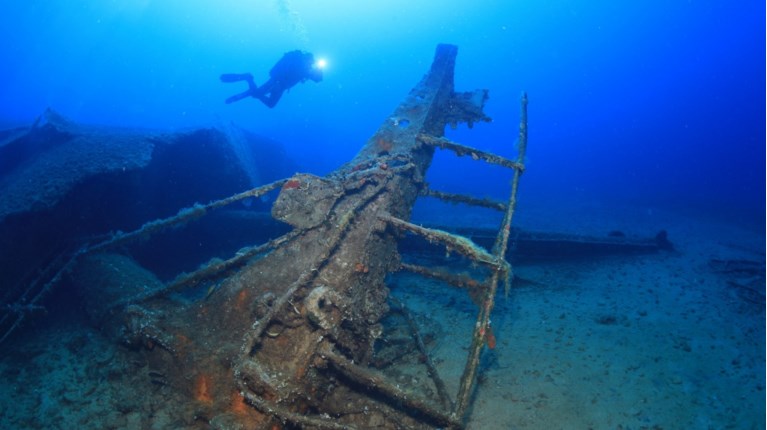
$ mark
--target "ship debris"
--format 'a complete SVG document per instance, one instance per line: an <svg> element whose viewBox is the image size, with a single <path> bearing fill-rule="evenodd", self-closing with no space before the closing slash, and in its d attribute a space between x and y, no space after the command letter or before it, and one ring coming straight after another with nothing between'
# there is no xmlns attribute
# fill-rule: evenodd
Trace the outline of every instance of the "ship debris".
<svg viewBox="0 0 767 430"><path fill-rule="evenodd" d="M489 121L483 110L488 90L455 93L452 80L458 47L439 44L429 71L351 161L324 177L301 173L231 196L187 207L174 215L148 222L130 232L118 232L53 259L23 293L24 299L3 315L3 340L21 323L25 305L31 313L50 289L67 275L87 301L89 316L104 332L141 355L151 373L151 384L180 392L188 401L184 413L217 429L290 427L320 429L407 428L463 428L468 418L483 349L496 343L489 322L499 284L508 287L514 276L508 253L511 245L521 245L520 234L511 227L527 144L527 96L523 93L516 159L512 160L444 138L445 127ZM272 191L280 193L270 208L273 219L290 228L260 244L247 246L226 259L216 258L194 270L164 281L122 252L131 243L150 240L160 232L195 222L221 207L264 196ZM386 276L402 270L433 277L466 291L478 308L457 393L450 393L427 349L421 330L405 304L390 296ZM424 179L437 148L513 170L509 201L502 203L432 191ZM459 232L413 224L409 221L415 200L423 196L497 209L505 214L498 231ZM382 368L393 360L377 357L376 343L388 337L382 320L393 313L403 316L410 334L412 351L417 351L429 383L408 384L392 379ZM401 252L413 237L472 262L476 272L462 275L447 274L404 261Z"/></svg>

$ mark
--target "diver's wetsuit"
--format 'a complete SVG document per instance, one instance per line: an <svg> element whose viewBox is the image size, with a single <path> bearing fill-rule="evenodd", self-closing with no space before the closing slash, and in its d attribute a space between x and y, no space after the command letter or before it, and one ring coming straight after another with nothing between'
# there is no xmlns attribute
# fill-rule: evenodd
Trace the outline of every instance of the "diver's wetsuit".
<svg viewBox="0 0 767 430"><path fill-rule="evenodd" d="M305 82L308 78L319 83L322 79L322 71L316 66L313 54L296 50L285 53L270 71L270 79L260 87L256 85L250 73L240 74L223 74L220 78L222 82L235 82L244 80L248 83L249 89L226 99L227 104L237 101L250 96L258 99L270 108L274 107L282 96L283 92L300 82Z"/></svg>

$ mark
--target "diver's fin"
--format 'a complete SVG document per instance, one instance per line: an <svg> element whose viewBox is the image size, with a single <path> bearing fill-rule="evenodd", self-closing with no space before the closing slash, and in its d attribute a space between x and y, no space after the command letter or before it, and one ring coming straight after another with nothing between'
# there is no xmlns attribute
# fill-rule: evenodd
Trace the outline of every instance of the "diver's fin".
<svg viewBox="0 0 767 430"><path fill-rule="evenodd" d="M251 91L249 90L232 96L226 99L225 102L226 104L230 104L232 103L248 97L252 95Z"/></svg>

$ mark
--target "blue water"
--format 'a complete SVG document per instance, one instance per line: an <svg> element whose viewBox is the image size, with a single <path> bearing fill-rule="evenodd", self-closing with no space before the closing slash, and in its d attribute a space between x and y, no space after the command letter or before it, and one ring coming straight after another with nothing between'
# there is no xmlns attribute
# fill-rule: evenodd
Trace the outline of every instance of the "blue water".
<svg viewBox="0 0 767 430"><path fill-rule="evenodd" d="M516 136L519 95L524 89L530 96L530 166L525 185L531 206L537 199L616 202L674 209L751 224L762 230L765 203L764 4L756 1L571 1L517 2L484 0L478 3L393 1L378 2L242 1L140 1L28 1L6 6L0 20L2 70L0 74L0 120L9 124L28 124L48 106L79 122L180 129L228 120L288 145L306 171L328 172L352 156L424 73L439 42L459 45L456 79L457 90L491 89L486 111L495 121L458 135L463 143L503 152ZM283 52L302 48L329 59L323 83L298 85L271 111L252 99L225 106L222 100L240 89L217 82L220 73L250 71L260 83Z"/></svg>
<svg viewBox="0 0 767 430"><path fill-rule="evenodd" d="M764 272L728 277L712 268L712 260L748 260L763 268L765 223L765 5L754 0L538 1L496 0L388 1L294 0L26 0L4 5L0 14L0 129L30 124L49 107L78 123L176 131L232 123L284 146L288 161L278 167L325 175L353 157L427 71L438 43L458 45L455 90L489 89L485 111L494 121L445 130L451 140L514 158L522 92L529 94L529 144L515 224L523 228L591 234L615 230L650 235L666 227L678 251L631 260L594 260L523 266L520 277L532 280L498 305L493 318L500 348L483 354L483 386L479 389L471 428L491 428L501 422L522 428L544 428L550 422L609 428L764 428ZM88 387L78 358L110 351L82 332L57 327L62 321L83 320L84 305L67 284L42 303L54 316L29 318L13 339L18 355L0 364L0 374L13 383L0 390L0 412L20 396L20 412L0 424L27 422L27 415L40 415L28 428L44 428L61 413L78 422L78 398L61 387ZM251 73L259 85L282 54L298 48L328 60L323 81L295 85L272 110L251 97L227 106L224 99L245 89L244 83L220 83L221 73ZM129 254L165 281L208 260L211 255L195 234L217 236L232 225L216 224L182 230ZM427 179L436 189L506 199L510 173L438 152ZM470 334L474 317L441 316L432 308L475 312L464 294L459 300L432 284L404 277L391 286L394 295L410 299L416 313L430 316L449 342L459 328ZM476 226L487 221L469 210L427 205L416 209L415 216ZM131 363L125 372L116 367L98 377L118 381L89 390L106 399L132 381L116 377L135 371ZM146 428L149 406L132 406L104 422L141 421ZM443 355L445 368L463 346L442 343L433 352ZM215 196L223 185L213 182L187 192ZM226 259L245 243L208 244L212 248L227 248ZM101 203L119 208L119 193ZM34 370L21 372L29 357L35 357ZM36 338L29 334L40 328L54 329ZM0 309L10 316L12 303L0 302ZM246 204L265 208L270 199ZM171 254L185 264L161 260ZM174 214L176 207L163 209L162 216ZM509 392L492 391L505 384Z"/></svg>

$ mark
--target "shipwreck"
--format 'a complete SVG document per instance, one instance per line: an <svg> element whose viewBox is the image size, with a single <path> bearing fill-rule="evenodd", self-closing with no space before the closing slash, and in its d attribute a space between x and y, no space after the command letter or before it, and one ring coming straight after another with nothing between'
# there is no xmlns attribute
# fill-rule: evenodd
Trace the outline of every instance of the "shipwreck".
<svg viewBox="0 0 767 430"><path fill-rule="evenodd" d="M483 111L488 91L455 92L453 78L457 47L439 44L431 68L351 161L324 177L301 173L203 204L196 204L127 232L116 232L107 237L92 236L88 242L39 261L39 276L5 293L0 335L4 341L42 302L42 298L63 278L68 277L87 299L87 310L92 320L115 340L135 350L148 363L153 383L168 386L188 400L185 413L211 428L303 428L314 429L397 428L464 428L484 347L495 342L490 321L497 290L513 281L510 252L546 252L540 248L553 243L561 249L583 247L644 252L671 247L663 233L651 240L632 240L621 237L593 239L519 232L511 227L527 143L527 96L522 94L518 152L514 161L445 139L445 126L490 121ZM221 207L261 197L273 192L280 193L270 205L272 219L261 222L276 235L264 236L264 242L242 248L226 259L215 258L196 269L163 281L121 250L131 243L148 240L161 231L196 222ZM465 291L476 306L476 318L457 392L449 392L430 356L418 327L405 305L390 297L386 277L402 270L433 278ZM434 154L439 149L513 170L508 202L498 203L431 190L424 179ZM505 214L497 231L425 227L409 222L415 199L425 196L492 208ZM409 331L409 349L417 355L425 377L417 384L404 384L389 377L386 366L396 366L396 360L381 360L379 344L388 335L382 319L397 313ZM469 273L450 273L403 258L405 252L433 253L460 255L472 269ZM242 159L242 151L236 148L229 152ZM232 188L246 182L234 180ZM254 176L245 171L236 177Z"/></svg>

